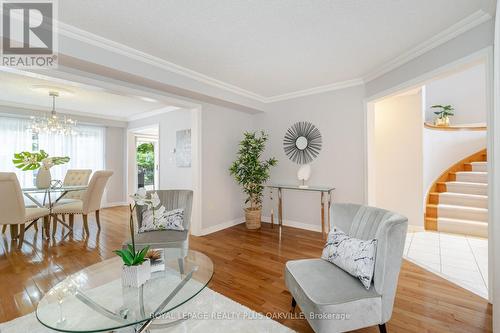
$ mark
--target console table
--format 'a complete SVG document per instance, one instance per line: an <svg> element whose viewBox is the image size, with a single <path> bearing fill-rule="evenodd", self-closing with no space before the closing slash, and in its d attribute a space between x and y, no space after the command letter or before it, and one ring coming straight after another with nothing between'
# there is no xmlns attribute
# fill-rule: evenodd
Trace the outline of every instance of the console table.
<svg viewBox="0 0 500 333"><path fill-rule="evenodd" d="M308 191L317 192L321 193L321 224L322 236L325 238L330 229L330 209L332 201L332 193L335 189L334 187L322 186L316 186L300 187L296 185L270 184L265 186L270 189L271 202L273 199L273 190L277 188L278 196L278 224L281 229L283 222L283 190L289 190ZM271 210L271 220L272 228L274 225L274 206ZM325 226L325 198L326 196L327 210L327 223Z"/></svg>

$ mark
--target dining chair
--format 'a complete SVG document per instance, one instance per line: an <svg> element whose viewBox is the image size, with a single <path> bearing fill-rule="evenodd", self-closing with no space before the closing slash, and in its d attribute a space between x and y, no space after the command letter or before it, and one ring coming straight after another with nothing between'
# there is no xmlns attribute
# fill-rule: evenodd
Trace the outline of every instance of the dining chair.
<svg viewBox="0 0 500 333"><path fill-rule="evenodd" d="M9 172L0 172L0 196L3 200L0 200L0 224L4 226L10 225L11 237L18 240L20 247L24 240L25 224L43 218L47 226L48 222L48 219L50 212L48 208L26 208L21 188L19 182L15 173ZM16 232L19 226L19 234Z"/></svg>
<svg viewBox="0 0 500 333"><path fill-rule="evenodd" d="M93 170L89 169L69 169L66 173L65 177L63 181L63 186L71 186L88 185L90 176ZM67 193L61 200L82 200L85 190L80 191L72 191Z"/></svg>
<svg viewBox="0 0 500 333"><path fill-rule="evenodd" d="M88 185L90 176L93 170L89 169L68 169L66 173L65 177L63 181L63 186L77 186ZM82 200L84 194L86 190L82 190L80 191L70 191L64 195L65 196L58 201L59 204L64 204L73 202L77 200ZM65 215L62 215L62 217L65 221Z"/></svg>
<svg viewBox="0 0 500 333"><path fill-rule="evenodd" d="M101 202L104 191L109 178L113 175L113 171L105 170L101 171L96 171L91 178L87 189L84 193L81 200L77 200L69 203L57 204L52 208L53 230L53 234L55 233L57 226L57 215L69 215L69 221L70 227L73 227L74 219L74 214L82 215L84 231L89 235L88 220L88 214L95 213L98 228L100 229L100 222L99 211L101 207Z"/></svg>

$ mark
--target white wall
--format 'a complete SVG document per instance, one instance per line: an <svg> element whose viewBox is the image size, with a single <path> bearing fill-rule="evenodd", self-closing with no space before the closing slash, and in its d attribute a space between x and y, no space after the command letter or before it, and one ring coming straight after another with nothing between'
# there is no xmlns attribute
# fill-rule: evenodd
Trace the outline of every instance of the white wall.
<svg viewBox="0 0 500 333"><path fill-rule="evenodd" d="M398 86L406 82L410 82L416 78L429 74L438 69L443 68L451 63L472 55L493 45L494 33L494 20L488 20L488 21L425 53L396 68L389 72L366 83L366 94L367 98L372 99L376 96L381 97L388 94L395 89L401 90L402 88Z"/></svg>
<svg viewBox="0 0 500 333"><path fill-rule="evenodd" d="M243 132L253 130L254 119L252 115L226 108L205 103L202 107L202 213L202 227L201 234L209 233L244 221L244 196L240 188L230 175L229 170L231 163L235 160L239 142L243 137Z"/></svg>
<svg viewBox="0 0 500 333"><path fill-rule="evenodd" d="M370 204L396 212L407 217L410 225L423 226L423 204L422 197L423 165L422 160L423 152L422 143L423 120L421 90L418 93L390 98L375 104L373 130L374 148L373 159L369 163L368 167L373 170L374 179L373 186L374 199Z"/></svg>
<svg viewBox="0 0 500 333"><path fill-rule="evenodd" d="M113 175L110 179L106 189L106 196L105 194L106 205L119 205L124 203L127 201L126 196L126 174L125 165L126 153L125 149L126 135L126 129L121 127L110 127L106 127L105 146L105 169L113 171Z"/></svg>
<svg viewBox="0 0 500 333"><path fill-rule="evenodd" d="M278 165L271 170L271 183L298 184L296 174L299 166L287 158L283 150L283 138L288 127L299 121L308 121L314 124L321 132L323 141L321 153L311 164L312 170L311 179L307 182L312 185L336 186L333 196L335 202L346 202L363 203L364 199L363 149L364 143L363 100L365 89L361 86L349 88L270 104L266 113L256 115L256 128L261 129L268 133L270 138L266 152L266 157L277 157ZM283 199L285 224L291 224L314 230L321 230L320 205L320 197L319 193L299 191L285 191ZM269 217L270 203L267 190L263 208L263 214Z"/></svg>
<svg viewBox="0 0 500 333"><path fill-rule="evenodd" d="M451 119L452 124L486 123L486 81L485 64L478 64L457 73L438 79L432 81L426 84L426 103L425 107L426 113L426 120L431 122L435 117L434 113L435 109L431 109L431 105L442 104L450 104L454 106L455 110L455 114Z"/></svg>
<svg viewBox="0 0 500 333"><path fill-rule="evenodd" d="M253 130L254 117L250 114L210 104L202 104L201 109L201 201L201 221L191 232L196 235L207 234L244 221L243 213L244 197L241 190L229 173L229 166L235 158L239 143L245 131ZM139 128L154 124L160 124L160 188L191 188L195 185L193 177L196 170L189 168L179 168L175 166L175 160L171 150L175 147L175 130L189 128L192 123L194 110L187 110L183 109L148 118L133 121L129 123L129 132L135 128ZM193 155L197 138L197 133L192 132Z"/></svg>
<svg viewBox="0 0 500 333"><path fill-rule="evenodd" d="M494 111L488 114L488 122L489 130L488 145L489 161L488 165L489 175L488 174L489 190L489 235L490 239L489 244L489 291L490 299L493 304L493 331L496 332L500 331L500 235L500 208L500 159L500 145L496 144L500 141L500 43L500 20L496 19L495 25L494 73L493 74L494 84L493 91L489 90L492 95ZM496 7L496 17L500 18L500 6Z"/></svg>
<svg viewBox="0 0 500 333"><path fill-rule="evenodd" d="M444 131L424 128L423 138L424 142L424 150L423 154L424 170L423 182L424 196L425 197L430 187L439 176L450 167L459 161L485 148L486 148L487 135L486 131Z"/></svg>

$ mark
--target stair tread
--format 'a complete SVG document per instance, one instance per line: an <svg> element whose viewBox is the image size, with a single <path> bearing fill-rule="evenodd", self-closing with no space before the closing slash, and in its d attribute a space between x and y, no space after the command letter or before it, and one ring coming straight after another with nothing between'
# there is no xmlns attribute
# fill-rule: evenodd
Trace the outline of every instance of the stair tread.
<svg viewBox="0 0 500 333"><path fill-rule="evenodd" d="M442 204L437 204L439 205L434 205L437 206L439 208L446 208L464 210L471 210L479 212L486 212L489 210L486 208L475 207L458 205Z"/></svg>
<svg viewBox="0 0 500 333"><path fill-rule="evenodd" d="M478 175L486 175L489 173L486 171L459 171L455 172L450 172L453 174L464 174L473 175L471 174Z"/></svg>
<svg viewBox="0 0 500 333"><path fill-rule="evenodd" d="M481 199L487 199L488 197L487 195L473 194L464 193L454 192L432 192L431 194L443 195L447 196L460 197L474 198Z"/></svg>
<svg viewBox="0 0 500 333"><path fill-rule="evenodd" d="M448 184L457 185L474 186L486 187L489 185L486 183L473 182L457 181L447 181L445 182L439 182L439 184Z"/></svg>
<svg viewBox="0 0 500 333"><path fill-rule="evenodd" d="M487 165L488 162L486 161L475 161L477 162L472 162L466 164L477 165Z"/></svg>
<svg viewBox="0 0 500 333"><path fill-rule="evenodd" d="M439 222L441 221L461 223L471 223L482 224L486 224L489 222L484 221L474 220L460 219L454 218L441 217L437 218L438 223Z"/></svg>

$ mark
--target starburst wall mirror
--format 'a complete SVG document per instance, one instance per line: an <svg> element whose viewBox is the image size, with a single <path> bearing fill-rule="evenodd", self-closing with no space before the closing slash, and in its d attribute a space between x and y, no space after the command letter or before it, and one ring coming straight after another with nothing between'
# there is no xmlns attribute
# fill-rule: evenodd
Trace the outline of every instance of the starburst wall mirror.
<svg viewBox="0 0 500 333"><path fill-rule="evenodd" d="M309 163L318 156L322 146L322 137L318 128L309 122L302 121L294 124L286 131L283 141L284 152L290 160L300 165L302 165L297 174L298 179L302 182L300 187L307 187L304 182L309 179L311 171Z"/></svg>

